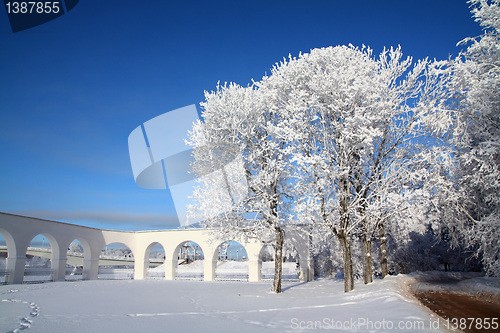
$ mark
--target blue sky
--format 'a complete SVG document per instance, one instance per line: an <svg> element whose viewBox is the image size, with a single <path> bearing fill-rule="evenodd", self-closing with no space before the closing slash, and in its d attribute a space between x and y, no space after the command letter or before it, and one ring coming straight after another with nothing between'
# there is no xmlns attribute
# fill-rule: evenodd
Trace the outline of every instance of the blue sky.
<svg viewBox="0 0 500 333"><path fill-rule="evenodd" d="M218 81L247 85L253 79L259 80L274 64L290 54L294 56L314 48L347 44L371 46L377 54L384 47L401 45L404 53L417 59L426 57L442 59L458 53L457 42L466 37L480 35L481 29L471 18L467 2L459 0L258 1L112 1L81 0L74 9L61 17L38 27L12 34L5 9L0 16L0 211L44 218L96 227L123 230L145 230L178 227L175 209L168 191L142 189L135 185L128 155L127 138L132 130L146 121L165 112L202 101L205 90L214 90Z"/></svg>

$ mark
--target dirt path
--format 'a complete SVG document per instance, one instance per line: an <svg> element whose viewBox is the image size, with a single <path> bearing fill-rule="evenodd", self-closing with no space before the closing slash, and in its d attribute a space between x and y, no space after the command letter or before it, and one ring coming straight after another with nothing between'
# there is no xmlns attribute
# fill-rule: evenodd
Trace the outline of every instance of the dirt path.
<svg viewBox="0 0 500 333"><path fill-rule="evenodd" d="M458 328L465 332L500 332L500 304L497 304L480 300L475 297L467 295L436 292L427 292L423 293L416 293L415 295L419 301L444 319L448 319L446 328ZM484 329L486 323L485 318L490 324L490 330ZM496 318L497 325L491 327L492 318ZM474 320L467 318L474 318ZM498 329L493 329L495 327Z"/></svg>
<svg viewBox="0 0 500 333"><path fill-rule="evenodd" d="M500 300L492 301L491 298L482 298L462 292L456 285L463 279L439 277L441 278L420 280L417 277L416 281L408 286L411 293L424 305L444 319L440 327L454 331L473 332L500 332Z"/></svg>

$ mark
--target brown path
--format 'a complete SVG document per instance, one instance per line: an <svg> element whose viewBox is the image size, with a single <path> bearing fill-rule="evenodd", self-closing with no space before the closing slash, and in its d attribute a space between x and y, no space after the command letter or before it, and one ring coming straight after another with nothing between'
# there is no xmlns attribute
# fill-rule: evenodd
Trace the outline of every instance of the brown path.
<svg viewBox="0 0 500 333"><path fill-rule="evenodd" d="M468 295L436 292L427 292L423 293L416 293L415 295L419 301L444 319L448 319L447 324L441 325L442 327L451 329L457 327L462 331L467 332L500 332L500 304L484 301ZM490 329L486 330L482 324L486 324L486 317L490 324ZM493 318L496 318L497 325L491 325ZM474 320L467 318L474 318Z"/></svg>
<svg viewBox="0 0 500 333"><path fill-rule="evenodd" d="M460 280L469 278L465 276L461 278L449 277L443 275L436 279L430 279L426 277L421 280L417 277L415 283L409 285L410 292L424 305L444 319L440 320L440 328L454 331L473 332L500 332L500 300L493 297L480 297L475 295L471 295L461 291L457 284Z"/></svg>

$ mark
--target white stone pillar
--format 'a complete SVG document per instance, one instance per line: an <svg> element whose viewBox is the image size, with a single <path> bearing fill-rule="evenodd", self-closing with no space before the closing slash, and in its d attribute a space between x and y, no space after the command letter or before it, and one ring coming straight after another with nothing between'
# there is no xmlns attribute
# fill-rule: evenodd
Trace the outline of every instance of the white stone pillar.
<svg viewBox="0 0 500 333"><path fill-rule="evenodd" d="M22 284L24 277L24 273L26 258L26 256L11 257L7 257L6 265L7 271L6 282L9 284Z"/></svg>
<svg viewBox="0 0 500 333"><path fill-rule="evenodd" d="M256 282L261 281L262 273L261 275L262 261L260 260L250 260L249 262L248 260L249 276L249 282Z"/></svg>
<svg viewBox="0 0 500 333"><path fill-rule="evenodd" d="M314 279L314 275L313 264L312 260L299 260L300 268L300 278L299 276L300 281L305 282L309 282L313 280Z"/></svg>
<svg viewBox="0 0 500 333"><path fill-rule="evenodd" d="M175 279L177 275L177 270L178 260L165 259L164 263L165 267L165 279L168 280L175 280Z"/></svg>
<svg viewBox="0 0 500 333"><path fill-rule="evenodd" d="M85 280L94 280L98 279L99 260L98 256L97 258L91 259L84 258L83 263L83 274L82 278Z"/></svg>
<svg viewBox="0 0 500 333"><path fill-rule="evenodd" d="M145 260L142 258L137 258L135 259L134 268L134 279L137 280L141 280L146 278L147 276L147 269L149 265L146 265L146 260Z"/></svg>
<svg viewBox="0 0 500 333"><path fill-rule="evenodd" d="M214 281L216 277L216 271L215 273L216 265L217 261L215 260L205 259L204 262L204 281Z"/></svg>
<svg viewBox="0 0 500 333"><path fill-rule="evenodd" d="M52 280L55 281L64 281L65 279L66 271L66 267L67 257L60 257L56 259L51 259Z"/></svg>

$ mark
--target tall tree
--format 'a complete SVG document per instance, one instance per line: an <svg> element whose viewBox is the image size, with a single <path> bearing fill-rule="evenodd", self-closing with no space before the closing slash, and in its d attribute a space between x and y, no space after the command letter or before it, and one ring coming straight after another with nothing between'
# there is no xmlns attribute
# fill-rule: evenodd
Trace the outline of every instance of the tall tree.
<svg viewBox="0 0 500 333"><path fill-rule="evenodd" d="M281 134L291 143L289 147L296 169L296 177L300 183L298 188L302 202L297 203L296 209L303 210L301 217L327 226L340 242L343 254L346 293L354 288L354 281L351 252L351 239L355 230L360 228L364 244L365 266L365 282L371 282L371 240L383 221L388 219L382 216L374 218L373 209L392 192L411 191L412 178L401 179L410 176L418 178L417 173L403 172L407 167L419 164L408 162L431 143L425 140L429 125L440 128L440 118L435 115L440 108L435 105L435 96L440 85L437 79L441 64L432 65L427 59L412 65L412 58L403 59L400 48L384 50L376 60L369 48L340 46L313 50L309 53L282 62L274 68L270 77L264 79L260 86L264 90L272 91L274 98L272 105L284 115L284 121L280 122Z"/></svg>
<svg viewBox="0 0 500 333"><path fill-rule="evenodd" d="M202 103L204 123L198 123L191 135L190 142L195 148L195 168L204 182L195 193L198 204L198 211L201 211L205 226L218 229L224 232L242 233L247 236L253 234L262 239L272 237L271 243L275 250L275 272L273 284L273 292L281 293L281 284L284 238L283 226L290 222L289 209L291 202L290 197L292 182L290 170L290 159L286 148L287 144L277 132L277 124L281 122L281 114L274 111L261 91L253 86L245 88L235 84L218 87L215 92L205 94L206 100ZM232 160L231 169L222 166Z"/></svg>

